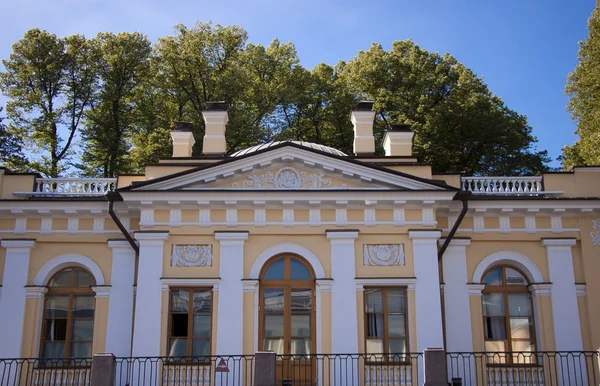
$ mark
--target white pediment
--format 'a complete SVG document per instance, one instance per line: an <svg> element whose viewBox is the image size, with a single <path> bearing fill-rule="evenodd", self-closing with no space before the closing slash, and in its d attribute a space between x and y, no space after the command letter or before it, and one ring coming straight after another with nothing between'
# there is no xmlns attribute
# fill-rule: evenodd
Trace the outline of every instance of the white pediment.
<svg viewBox="0 0 600 386"><path fill-rule="evenodd" d="M201 169L194 170L160 178L129 189L134 191L157 190L336 190L353 189L376 190L446 190L443 186L428 180L370 166L291 146L285 146L238 159L232 159Z"/></svg>

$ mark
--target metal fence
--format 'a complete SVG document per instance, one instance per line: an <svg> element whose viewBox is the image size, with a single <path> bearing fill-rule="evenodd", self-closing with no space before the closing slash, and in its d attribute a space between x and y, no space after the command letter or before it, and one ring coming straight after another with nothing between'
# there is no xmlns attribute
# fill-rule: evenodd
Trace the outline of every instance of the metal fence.
<svg viewBox="0 0 600 386"><path fill-rule="evenodd" d="M175 357L123 358L116 358L116 371L115 386L160 386L164 385L175 386L226 386L253 386L254 364L254 355L240 355L238 356Z"/></svg>
<svg viewBox="0 0 600 386"><path fill-rule="evenodd" d="M56 359L22 358L17 359L0 359L0 385L5 386L55 386L59 385L80 386L86 386L90 384L91 376L91 368L92 358Z"/></svg>
<svg viewBox="0 0 600 386"><path fill-rule="evenodd" d="M599 352L537 352L491 353L479 352L447 353L448 378L453 384L468 386L519 386L523 385L532 386L573 386L598 385L600 380L599 371Z"/></svg>
<svg viewBox="0 0 600 386"><path fill-rule="evenodd" d="M388 354L384 355L368 354L327 354L305 355L277 355L276 360L276 384L286 386L311 386L315 385L324 386L381 386L385 385L402 386L417 386L421 378L419 370L422 366L423 354L417 353L409 354Z"/></svg>

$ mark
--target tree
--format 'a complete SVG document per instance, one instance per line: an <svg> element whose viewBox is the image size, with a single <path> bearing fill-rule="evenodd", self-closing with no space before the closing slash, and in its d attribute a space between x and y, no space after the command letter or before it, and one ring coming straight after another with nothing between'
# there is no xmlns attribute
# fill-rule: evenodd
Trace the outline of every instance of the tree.
<svg viewBox="0 0 600 386"><path fill-rule="evenodd" d="M579 53L579 62L574 71L570 73L567 81L566 92L570 98L568 105L568 109L577 125L575 133L579 135L578 141L573 146L564 146L561 158L564 168L575 165L600 165L600 90L598 86L600 82L600 2L599 0L588 22L589 34L585 41L580 42Z"/></svg>
<svg viewBox="0 0 600 386"><path fill-rule="evenodd" d="M30 162L33 169L51 177L57 177L65 166L64 162L70 155L72 144L81 122L83 114L90 105L95 86L95 59L88 41L83 36L75 35L62 40L53 34L37 29L33 29L26 32L23 38L13 45L13 51L9 59L2 61L6 70L0 74L0 88L10 99L7 105L7 116L10 121L10 128L20 140L33 146L32 152L41 153L41 157Z"/></svg>
<svg viewBox="0 0 600 386"><path fill-rule="evenodd" d="M2 165L7 167L13 171L24 172L29 171L28 163L22 152L22 145L18 138L11 134L3 123L3 118L0 114L0 161ZM1 114L4 108L0 107L0 112Z"/></svg>
<svg viewBox="0 0 600 386"><path fill-rule="evenodd" d="M144 87L148 74L151 46L146 36L139 33L100 33L92 40L97 54L97 72L100 83L94 106L86 114L86 122L87 126L83 132L84 146L84 152L81 158L82 162L78 167L89 175L101 175L105 177L112 177L118 174L132 171L132 166L127 161L130 148L130 139L136 116L134 97L140 88Z"/></svg>
<svg viewBox="0 0 600 386"><path fill-rule="evenodd" d="M432 163L434 170L453 172L463 171L469 174L506 175L535 173L545 169L549 159L546 151L536 151L533 146L537 140L531 133L532 129L527 123L526 117L508 109L500 98L492 94L482 80L448 54L442 55L428 52L409 40L394 42L389 53L376 43L367 51L361 51L351 62L339 64L344 68L341 75L358 97L374 100L379 113L375 126L377 141L381 141L387 122L397 122L411 124L415 132L414 153L421 160Z"/></svg>

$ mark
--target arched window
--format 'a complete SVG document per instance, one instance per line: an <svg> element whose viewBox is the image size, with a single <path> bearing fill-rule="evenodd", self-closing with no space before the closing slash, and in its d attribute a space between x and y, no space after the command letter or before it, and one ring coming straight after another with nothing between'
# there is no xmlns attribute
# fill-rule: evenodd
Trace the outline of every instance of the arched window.
<svg viewBox="0 0 600 386"><path fill-rule="evenodd" d="M84 269L76 267L69 267L58 272L50 279L45 300L41 339L40 356L44 358L79 358L90 357L92 353L92 343L94 320L95 295L91 287L95 285L95 281L92 275Z"/></svg>
<svg viewBox="0 0 600 386"><path fill-rule="evenodd" d="M528 288L529 282L525 275L516 268L502 265L491 268L484 275L482 281L485 286L482 294L483 316L485 343L485 348L488 353L501 353L490 357L494 363L535 363L535 356L529 353L536 351L534 319L531 295ZM500 354L512 351L512 355Z"/></svg>

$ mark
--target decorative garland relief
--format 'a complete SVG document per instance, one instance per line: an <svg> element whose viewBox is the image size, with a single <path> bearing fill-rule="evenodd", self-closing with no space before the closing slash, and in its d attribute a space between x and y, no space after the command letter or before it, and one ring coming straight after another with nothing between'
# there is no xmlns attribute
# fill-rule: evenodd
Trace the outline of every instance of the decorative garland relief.
<svg viewBox="0 0 600 386"><path fill-rule="evenodd" d="M323 173L316 173L310 174L298 170L292 167L287 166L279 169L274 173L270 171L257 175L248 176L242 183L242 188L254 188L259 189L263 188L286 189L298 189L321 188L327 188L332 187L332 182L330 178L325 178ZM232 188L240 188L240 184L236 182L232 184ZM342 184L341 188L347 187Z"/></svg>
<svg viewBox="0 0 600 386"><path fill-rule="evenodd" d="M364 244L364 266L401 266L405 265L404 244Z"/></svg>
<svg viewBox="0 0 600 386"><path fill-rule="evenodd" d="M171 262L171 266L176 267L197 267L212 266L212 245L173 245Z"/></svg>

